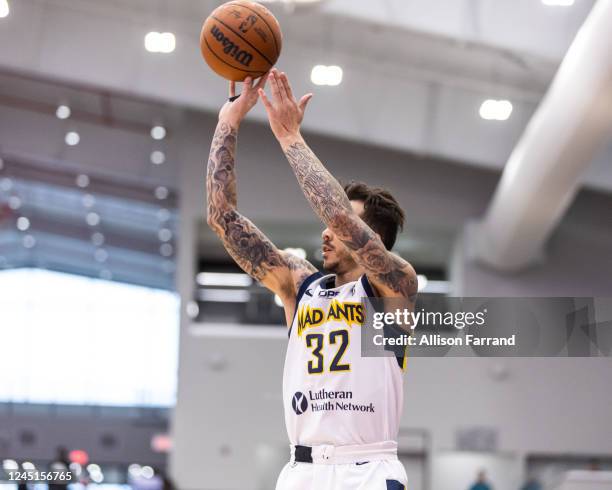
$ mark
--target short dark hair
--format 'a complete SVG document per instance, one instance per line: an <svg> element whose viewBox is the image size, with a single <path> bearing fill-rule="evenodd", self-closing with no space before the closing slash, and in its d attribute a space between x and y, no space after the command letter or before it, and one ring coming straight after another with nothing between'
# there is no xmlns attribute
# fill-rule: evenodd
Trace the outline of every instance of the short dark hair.
<svg viewBox="0 0 612 490"><path fill-rule="evenodd" d="M391 250L395 243L398 234L403 228L405 216L404 212L397 201L388 190L375 187L371 187L362 182L351 182L343 187L350 201L351 200L363 201L364 211L361 217L374 231L380 235L381 239L387 250Z"/></svg>

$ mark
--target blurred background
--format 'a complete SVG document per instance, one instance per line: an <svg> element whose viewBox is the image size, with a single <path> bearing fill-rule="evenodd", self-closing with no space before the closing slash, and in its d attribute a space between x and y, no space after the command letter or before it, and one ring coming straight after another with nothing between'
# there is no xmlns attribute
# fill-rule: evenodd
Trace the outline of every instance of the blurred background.
<svg viewBox="0 0 612 490"><path fill-rule="evenodd" d="M0 0L0 458L3 470L70 466L80 477L72 489L272 489L288 454L280 394L286 338L282 309L274 297L237 269L205 222L204 170L218 110L227 96L227 86L202 61L198 40L202 22L220 2L208 0ZM417 268L423 295L596 297L608 323L612 315L612 0L288 0L266 3L280 21L285 39L278 67L288 73L296 93L314 92L302 130L309 144L337 178L389 187L406 211L407 223L395 250ZM416 358L409 361L399 445L412 490L468 490L479 479L494 490L544 490L559 488L570 469L576 479L602 482L586 488L612 488L604 474L612 470L612 363L609 358L511 359ZM281 248L289 248L320 266L320 224L314 217L266 123L261 106L241 126L237 164L239 207ZM3 490L17 490L16 484L0 483Z"/></svg>

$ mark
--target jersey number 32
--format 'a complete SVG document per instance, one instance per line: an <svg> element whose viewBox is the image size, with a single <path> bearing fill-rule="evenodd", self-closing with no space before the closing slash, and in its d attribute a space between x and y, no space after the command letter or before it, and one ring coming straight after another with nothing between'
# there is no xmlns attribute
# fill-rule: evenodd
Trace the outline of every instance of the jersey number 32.
<svg viewBox="0 0 612 490"><path fill-rule="evenodd" d="M338 345L338 348L330 364L329 369L330 372L337 372L350 371L350 364L341 364L341 362L349 343L349 334L347 330L336 330L329 332L328 341L330 345ZM324 346L325 338L324 334L320 333L312 333L305 337L307 347L312 349L313 360L308 361L308 373L313 374L320 374L324 372L324 357L322 351Z"/></svg>

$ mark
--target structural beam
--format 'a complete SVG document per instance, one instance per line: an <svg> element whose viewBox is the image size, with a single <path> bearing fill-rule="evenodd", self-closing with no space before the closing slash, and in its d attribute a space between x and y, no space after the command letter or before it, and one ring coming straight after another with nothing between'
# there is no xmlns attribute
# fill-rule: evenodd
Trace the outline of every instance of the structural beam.
<svg viewBox="0 0 612 490"><path fill-rule="evenodd" d="M476 259L499 270L516 271L530 266L542 256L545 243L573 200L580 185L583 174L602 146L610 137L612 125L612 15L612 0L599 0L576 36L549 90L511 155L484 219L477 227L472 248Z"/></svg>

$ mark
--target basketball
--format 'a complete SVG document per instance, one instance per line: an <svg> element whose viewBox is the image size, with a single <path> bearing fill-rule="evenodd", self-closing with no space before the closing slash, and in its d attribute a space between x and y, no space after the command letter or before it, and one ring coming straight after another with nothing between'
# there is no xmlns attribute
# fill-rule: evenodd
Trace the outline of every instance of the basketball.
<svg viewBox="0 0 612 490"><path fill-rule="evenodd" d="M208 65L218 74L224 78L235 81L242 81L248 76L258 78L271 69L277 61L281 51L282 37L280 26L273 14L265 7L257 3L244 0L235 0L224 4L215 9L205 21L202 28L200 39L201 52Z"/></svg>

